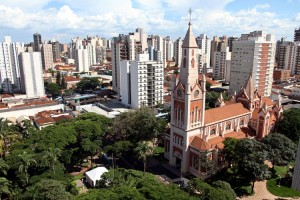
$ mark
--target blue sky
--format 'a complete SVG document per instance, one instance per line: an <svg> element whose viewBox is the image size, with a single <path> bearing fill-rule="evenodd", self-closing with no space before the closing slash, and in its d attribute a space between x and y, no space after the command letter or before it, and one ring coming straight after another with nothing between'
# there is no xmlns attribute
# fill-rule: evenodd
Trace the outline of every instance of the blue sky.
<svg viewBox="0 0 300 200"><path fill-rule="evenodd" d="M11 35L14 41L27 42L31 42L33 33L37 32L42 34L42 40L56 39L66 43L70 41L72 37L91 35L96 35L108 38L118 35L120 33L126 34L133 31L139 27L143 28L148 34L157 34L163 36L170 35L174 40L181 36L182 38L187 30L188 16L188 9L192 8L193 12L192 17L193 29L195 36L204 33L211 37L215 35L239 36L242 33L246 33L256 30L264 30L270 33L275 34L276 38L285 37L292 40L294 28L300 27L300 0L150 0L82 0L0 0L0 40L6 35Z"/></svg>

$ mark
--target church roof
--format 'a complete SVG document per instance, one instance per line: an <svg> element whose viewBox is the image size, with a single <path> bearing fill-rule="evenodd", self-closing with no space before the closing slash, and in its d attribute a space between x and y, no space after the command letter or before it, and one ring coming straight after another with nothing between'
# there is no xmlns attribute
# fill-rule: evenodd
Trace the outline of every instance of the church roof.
<svg viewBox="0 0 300 200"><path fill-rule="evenodd" d="M250 113L250 110L246 109L243 105L242 103L236 103L232 104L224 106L211 109L205 111L205 123L206 125L212 123L229 119L230 118L241 115Z"/></svg>
<svg viewBox="0 0 300 200"><path fill-rule="evenodd" d="M198 48L198 46L195 39L195 36L193 35L191 23L189 23L189 27L187 32L183 41L182 48Z"/></svg>
<svg viewBox="0 0 300 200"><path fill-rule="evenodd" d="M240 94L244 91L247 96L249 100L253 100L254 99L254 95L255 91L254 84L252 78L252 76L250 75L247 80L245 84L242 88Z"/></svg>
<svg viewBox="0 0 300 200"><path fill-rule="evenodd" d="M210 145L204 140L198 136L195 136L190 144L190 146L191 146L196 149L201 150L205 150L203 151L209 150L211 149L211 145Z"/></svg>

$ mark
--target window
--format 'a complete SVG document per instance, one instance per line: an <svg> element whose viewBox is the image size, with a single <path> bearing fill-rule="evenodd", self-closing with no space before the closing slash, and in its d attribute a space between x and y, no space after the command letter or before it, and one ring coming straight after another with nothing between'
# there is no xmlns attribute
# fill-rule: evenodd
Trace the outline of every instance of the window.
<svg viewBox="0 0 300 200"><path fill-rule="evenodd" d="M197 170L199 170L199 157L197 156L193 156L192 159L192 167Z"/></svg>
<svg viewBox="0 0 300 200"><path fill-rule="evenodd" d="M229 130L231 127L231 125L229 124L226 125L226 130Z"/></svg>
<svg viewBox="0 0 300 200"><path fill-rule="evenodd" d="M212 135L216 134L216 133L215 129L212 129L210 133Z"/></svg>
<svg viewBox="0 0 300 200"><path fill-rule="evenodd" d="M240 126L244 125L244 120L241 120L239 124Z"/></svg>

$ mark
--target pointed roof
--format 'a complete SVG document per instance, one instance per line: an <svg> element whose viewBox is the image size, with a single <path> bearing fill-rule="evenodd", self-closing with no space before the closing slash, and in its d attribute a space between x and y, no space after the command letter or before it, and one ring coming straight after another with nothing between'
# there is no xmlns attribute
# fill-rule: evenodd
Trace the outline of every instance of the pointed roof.
<svg viewBox="0 0 300 200"><path fill-rule="evenodd" d="M198 45L197 45L195 37L192 31L192 27L190 22L189 24L189 27L184 39L182 46L182 48L198 48Z"/></svg>
<svg viewBox="0 0 300 200"><path fill-rule="evenodd" d="M244 92L251 102L254 98L254 95L255 91L253 82L251 74L250 74L247 81L246 82L244 86L243 86L239 95L243 92Z"/></svg>

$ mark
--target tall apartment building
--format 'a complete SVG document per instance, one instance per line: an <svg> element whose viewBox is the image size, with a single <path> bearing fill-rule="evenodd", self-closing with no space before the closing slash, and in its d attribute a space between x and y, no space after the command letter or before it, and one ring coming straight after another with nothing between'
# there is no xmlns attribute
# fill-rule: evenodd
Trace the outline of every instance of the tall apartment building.
<svg viewBox="0 0 300 200"><path fill-rule="evenodd" d="M290 68L291 70L291 75L300 75L300 41L296 41L293 46L291 59L292 59Z"/></svg>
<svg viewBox="0 0 300 200"><path fill-rule="evenodd" d="M61 47L59 46L61 46L59 42L55 40L51 40L53 41L50 41L47 43L52 45L53 61L55 62L60 61L61 57L60 58L61 51Z"/></svg>
<svg viewBox="0 0 300 200"><path fill-rule="evenodd" d="M164 45L163 54L165 55L164 58L165 58L164 60L165 62L168 61L172 60L174 56L174 43L170 37L171 36L168 36L163 39ZM165 65L165 63L163 64ZM163 66L165 67L167 66Z"/></svg>
<svg viewBox="0 0 300 200"><path fill-rule="evenodd" d="M229 51L232 52L232 47L233 41L238 41L239 38L237 37L231 36L233 37L228 37L227 39L228 45L227 46L229 47Z"/></svg>
<svg viewBox="0 0 300 200"><path fill-rule="evenodd" d="M250 75L252 75L252 79L254 84L254 87L258 89L259 94L266 96L270 96L272 87L276 45L274 35L268 34L262 31L255 31L248 34L242 34L240 39L237 41L233 41L232 55L231 62L231 71L230 86L229 90L230 94L234 94L234 93L239 91Z"/></svg>
<svg viewBox="0 0 300 200"><path fill-rule="evenodd" d="M211 43L210 39L207 35L203 34L199 34L201 35L196 38L196 40L197 44L200 49L202 49L203 56L205 53L205 60L206 58L204 65L205 68L210 68L210 61L211 45L210 47Z"/></svg>
<svg viewBox="0 0 300 200"><path fill-rule="evenodd" d="M280 41L277 41L276 49L275 60L279 69L289 69L290 71L291 66L293 51L293 46L294 46L293 42L285 41L282 37Z"/></svg>
<svg viewBox="0 0 300 200"><path fill-rule="evenodd" d="M33 35L33 41L34 39L33 46L33 50L37 52L40 51L41 51L42 40L41 35L42 34L36 33Z"/></svg>
<svg viewBox="0 0 300 200"><path fill-rule="evenodd" d="M13 43L11 37L9 36L5 36L4 38L4 42L1 42L0 45L0 89L5 92L9 92L11 93L15 91L21 91L20 72L18 58L18 48L24 47L24 43Z"/></svg>
<svg viewBox="0 0 300 200"><path fill-rule="evenodd" d="M39 52L23 52L19 54L20 67L22 87L22 92L26 93L27 98L33 98L46 96L45 95L42 65L41 53Z"/></svg>
<svg viewBox="0 0 300 200"><path fill-rule="evenodd" d="M226 68L230 67L231 56L231 52L229 52L229 47L224 46L222 47L221 47L220 51L218 51L214 52L214 56L213 71L213 77L216 79L225 79L229 70Z"/></svg>
<svg viewBox="0 0 300 200"><path fill-rule="evenodd" d="M178 67L181 64L182 60L182 47L183 41L181 37L179 37L174 43L174 52L175 62Z"/></svg>
<svg viewBox="0 0 300 200"><path fill-rule="evenodd" d="M121 34L117 37L113 38L111 43L112 65L112 82L113 90L120 94L120 61L125 60L135 60L135 59L137 55L142 53L147 47L147 40L146 35L143 31L142 29L136 29L136 32L132 33L130 33L127 35Z"/></svg>
<svg viewBox="0 0 300 200"><path fill-rule="evenodd" d="M145 106L153 107L159 104L163 103L163 84L164 80L163 75L163 63L160 61L149 61L149 54L141 54L137 56L135 61L124 60L120 62L120 74L121 72L120 81L120 92L123 105L127 105L133 108L139 108Z"/></svg>
<svg viewBox="0 0 300 200"><path fill-rule="evenodd" d="M296 29L295 28L294 35L294 42L299 41L300 41L300 28Z"/></svg>
<svg viewBox="0 0 300 200"><path fill-rule="evenodd" d="M216 52L220 52L221 50L221 48L226 47L228 46L227 37L228 36L217 37L219 36L214 36L212 41L211 41L210 58L210 66L213 67L214 61L214 53Z"/></svg>
<svg viewBox="0 0 300 200"><path fill-rule="evenodd" d="M54 65L53 59L52 44L47 44L45 43L41 45L41 50L42 62L42 66L43 70L45 70L52 69Z"/></svg>

